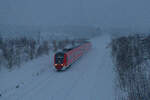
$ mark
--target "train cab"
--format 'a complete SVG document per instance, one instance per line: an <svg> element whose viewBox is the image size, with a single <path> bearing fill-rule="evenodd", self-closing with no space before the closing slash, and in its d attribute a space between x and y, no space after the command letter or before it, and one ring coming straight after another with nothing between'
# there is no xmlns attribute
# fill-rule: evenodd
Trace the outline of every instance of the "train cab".
<svg viewBox="0 0 150 100"><path fill-rule="evenodd" d="M65 57L64 55L66 55L62 52L59 52L55 54L55 59L54 59L55 61L54 66L57 68L55 69L61 70L62 69L64 65L64 61Z"/></svg>

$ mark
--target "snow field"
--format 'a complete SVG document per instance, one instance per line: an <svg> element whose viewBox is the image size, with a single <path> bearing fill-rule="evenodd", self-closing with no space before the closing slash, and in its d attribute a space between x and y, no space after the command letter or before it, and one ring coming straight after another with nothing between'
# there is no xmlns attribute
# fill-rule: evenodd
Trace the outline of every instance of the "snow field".
<svg viewBox="0 0 150 100"><path fill-rule="evenodd" d="M2 95L2 100L55 100L115 100L114 97L114 78L113 66L112 61L110 55L110 49L106 48L110 41L110 37L107 35L105 35L91 40L93 46L91 50L75 63L68 69L67 70L62 72L58 72L54 71L53 66L53 53L49 56L44 56L39 59L35 60L35 62L32 62L28 65L24 66L25 67L27 66L27 71L23 74L20 76L23 81L23 82L27 82L21 87L20 85L20 88L16 89L8 95ZM30 77L34 71L33 70L35 70L35 72L40 72L41 68L43 71L39 74L35 74L32 81L28 81ZM31 71L29 75L28 73L29 69ZM27 75L29 77L25 78L23 78ZM31 68L29 66L33 66ZM14 78L14 80L18 80L16 79Z"/></svg>

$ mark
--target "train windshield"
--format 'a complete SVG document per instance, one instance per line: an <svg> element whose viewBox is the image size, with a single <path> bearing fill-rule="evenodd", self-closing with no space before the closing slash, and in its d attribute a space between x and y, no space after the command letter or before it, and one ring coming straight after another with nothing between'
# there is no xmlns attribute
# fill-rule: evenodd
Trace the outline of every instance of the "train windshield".
<svg viewBox="0 0 150 100"><path fill-rule="evenodd" d="M55 63L58 64L63 64L64 58L64 53L57 53L55 56Z"/></svg>

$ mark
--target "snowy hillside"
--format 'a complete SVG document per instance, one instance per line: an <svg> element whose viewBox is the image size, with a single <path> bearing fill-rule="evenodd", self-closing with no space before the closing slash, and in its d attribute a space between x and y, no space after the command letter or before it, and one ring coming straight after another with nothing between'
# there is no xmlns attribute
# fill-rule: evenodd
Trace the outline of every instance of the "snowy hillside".
<svg viewBox="0 0 150 100"><path fill-rule="evenodd" d="M53 63L53 54L51 51L49 56L43 56L39 58L29 62L28 63L23 65L25 67L22 67L11 72L3 71L0 75L1 82L0 83L0 99L3 100L115 100L114 97L114 81L113 81L115 77L113 70L113 66L112 61L110 56L110 52L109 48L106 48L108 45L110 41L110 37L107 35L99 37L98 37L91 40L93 46L92 49L79 60L68 69L65 71L61 72L57 72L54 70Z"/></svg>
<svg viewBox="0 0 150 100"><path fill-rule="evenodd" d="M150 96L150 76L150 44L149 46L150 40L150 35L146 34L134 34L132 35L124 36L113 38L112 43L111 41L112 51L112 57L114 62L116 75L116 81L115 79L116 85L116 99L114 100L149 100Z"/></svg>

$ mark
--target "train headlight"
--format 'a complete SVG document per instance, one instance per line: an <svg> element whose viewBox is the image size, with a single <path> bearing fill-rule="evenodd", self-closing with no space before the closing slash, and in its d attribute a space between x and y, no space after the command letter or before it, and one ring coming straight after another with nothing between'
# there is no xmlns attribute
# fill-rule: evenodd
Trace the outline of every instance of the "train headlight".
<svg viewBox="0 0 150 100"><path fill-rule="evenodd" d="M57 64L53 64L56 66L57 66Z"/></svg>

